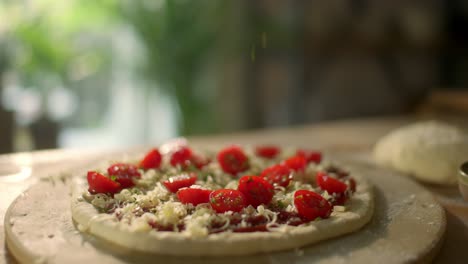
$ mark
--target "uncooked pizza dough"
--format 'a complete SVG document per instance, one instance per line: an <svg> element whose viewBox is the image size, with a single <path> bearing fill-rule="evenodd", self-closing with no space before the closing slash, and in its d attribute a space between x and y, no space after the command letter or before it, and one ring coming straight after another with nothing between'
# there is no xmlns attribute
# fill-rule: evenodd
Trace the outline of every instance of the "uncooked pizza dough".
<svg viewBox="0 0 468 264"><path fill-rule="evenodd" d="M400 128L390 133L377 142L374 151L374 157L379 164L391 167L402 172L407 173L419 180L425 182L446 185L454 185L457 181L457 169L464 161L468 160L468 135L461 130L448 124L434 121L428 121L414 124Z"/></svg>
<svg viewBox="0 0 468 264"><path fill-rule="evenodd" d="M374 208L373 196L371 187L363 178L359 178L358 185L356 192L347 204L345 212L333 213L330 218L312 222L304 226L285 226L276 232L262 232L240 233L224 232L216 234L212 234L207 237L199 238L185 235L181 233L152 231L148 232L135 232L124 226L107 214L100 214L95 207L82 199L82 195L87 185L83 182L74 185L72 199L72 217L78 223L81 230L97 236L112 243L132 249L141 251L171 255L199 256L204 255L214 256L231 255L243 255L297 248L312 243L350 233L359 229L371 219Z"/></svg>
<svg viewBox="0 0 468 264"><path fill-rule="evenodd" d="M125 189L111 197L99 194L91 195L88 191L88 183L83 175L75 180L72 191L71 212L79 230L93 235L110 243L134 250L145 252L178 256L213 256L246 255L298 248L302 246L356 231L371 220L374 210L374 200L372 188L360 174L349 173L355 181L356 188L344 205L335 205L330 216L325 219L317 219L293 225L276 222L280 212L268 210L264 205L245 207L240 213L242 217L240 227L251 215L255 217L266 216L268 220L265 231L245 231L239 233L228 228L234 212L215 213L209 204L201 204L195 207L185 206L160 183L169 179L166 173L150 170L142 174L134 189L129 190ZM294 193L305 188L313 189L312 185L298 180L291 180L287 188L275 185L276 190L272 201L281 203L284 211L293 213L297 210L291 200ZM219 171L217 162L208 164L206 170L214 173L205 180L197 180L198 186L235 186L239 179ZM213 232L206 228L217 217L227 219L225 227ZM264 167L259 163L270 162L250 154L251 170L255 170L254 166ZM323 166L319 164L309 164L302 177L313 174ZM148 191L141 192L138 184L146 184L150 179L153 183ZM160 223L169 223L171 230L159 230ZM149 204L157 211L143 211L140 209ZM173 170L172 164L163 162L166 169ZM338 167L326 165L330 170L340 171ZM103 212L109 209L110 204L112 209L110 213ZM178 229L182 219L184 226ZM221 187L211 187L215 190ZM226 183L220 183L227 179ZM328 196L326 191L323 195ZM252 214L247 213L250 209Z"/></svg>

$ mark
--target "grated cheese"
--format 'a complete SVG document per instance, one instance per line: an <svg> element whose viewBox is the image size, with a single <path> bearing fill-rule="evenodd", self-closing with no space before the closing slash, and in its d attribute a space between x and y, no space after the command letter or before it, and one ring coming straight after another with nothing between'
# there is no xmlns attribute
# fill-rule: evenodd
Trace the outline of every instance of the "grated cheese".
<svg viewBox="0 0 468 264"><path fill-rule="evenodd" d="M169 192L161 182L181 173L181 169L172 167L167 156L164 156L162 162L160 170L151 169L146 171L140 170L141 178L135 180L136 188L124 189L112 197L102 194L91 195L87 192L83 194L83 198L101 210L109 213L124 227L134 232L147 232L154 229L150 223L155 223L159 225L172 227L177 231L178 226L184 225L183 235L194 237L207 237L210 233L210 225L215 222L222 226L213 231L223 231L229 228L234 213L230 211L220 214L216 213L209 204L201 204L194 206L190 204L185 205L178 201L176 194ZM275 186L275 190L271 204L290 213L296 213L297 210L294 205L294 193L298 190L309 190L317 192L313 185L316 172L323 169L326 165L310 163L304 173L293 173L293 180L287 187ZM217 162L213 162L202 168L200 173L204 176L198 180L193 188L200 188L214 190L222 188L237 189L239 181L231 175L224 173ZM264 205L260 205L255 208L249 205L240 212L242 218L237 227L249 227L249 217L263 216L267 220L266 225L267 230L277 232L285 232L291 226L277 223L279 212L272 211ZM281 156L271 160L256 157L250 149L250 169L243 173L257 175L265 168L285 158ZM346 208L342 206L333 206L333 212L345 212ZM335 198L324 190L321 194L327 200Z"/></svg>

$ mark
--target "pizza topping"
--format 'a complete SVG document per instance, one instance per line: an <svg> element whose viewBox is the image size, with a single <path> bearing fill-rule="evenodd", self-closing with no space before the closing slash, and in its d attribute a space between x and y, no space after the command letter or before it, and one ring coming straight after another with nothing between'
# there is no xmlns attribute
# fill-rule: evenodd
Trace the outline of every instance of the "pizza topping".
<svg viewBox="0 0 468 264"><path fill-rule="evenodd" d="M296 172L302 172L305 170L307 163L307 162L304 156L296 155L285 160L283 164L291 169Z"/></svg>
<svg viewBox="0 0 468 264"><path fill-rule="evenodd" d="M193 156L192 150L189 147L183 146L179 148L179 149L172 153L170 160L170 164L175 167L180 166L178 167L184 168L188 167L191 163L191 160Z"/></svg>
<svg viewBox="0 0 468 264"><path fill-rule="evenodd" d="M262 204L269 204L272 199L274 190L273 186L261 177L257 176L243 176L239 181L238 190L243 193L246 199L247 204L256 207Z"/></svg>
<svg viewBox="0 0 468 264"><path fill-rule="evenodd" d="M170 192L175 193L180 189L186 187L188 187L192 185L196 182L197 178L196 174L192 172L193 173L185 173L175 176L171 177L167 180L163 182L164 185Z"/></svg>
<svg viewBox="0 0 468 264"><path fill-rule="evenodd" d="M89 192L94 194L99 193L108 193L112 194L116 193L121 190L121 184L109 178L98 172L94 171L89 171L87 174L87 179L89 186Z"/></svg>
<svg viewBox="0 0 468 264"><path fill-rule="evenodd" d="M305 222L297 212L290 212L286 211L282 210L284 211L279 211L278 216L278 220L277 220L279 224L285 224L295 226L301 225L301 224L305 223Z"/></svg>
<svg viewBox="0 0 468 264"><path fill-rule="evenodd" d="M156 222L162 225L163 226L170 226L177 225L183 217L187 215L187 209L182 203L178 202L168 202L161 205L156 214Z"/></svg>
<svg viewBox="0 0 468 264"><path fill-rule="evenodd" d="M317 172L316 176L316 180L317 184L321 189L325 190L330 193L333 194L333 193L342 194L346 191L347 187L347 185L339 180L331 177L326 174L327 173L321 172Z"/></svg>
<svg viewBox="0 0 468 264"><path fill-rule="evenodd" d="M346 181L349 189L352 193L356 192L356 181L352 178L351 177Z"/></svg>
<svg viewBox="0 0 468 264"><path fill-rule="evenodd" d="M267 168L261 173L261 177L262 177L270 183L274 185L282 186L283 187L287 187L291 181L292 179L292 170L287 166L283 164L277 164Z"/></svg>
<svg viewBox="0 0 468 264"><path fill-rule="evenodd" d="M108 174L111 178L115 177L115 180L120 184L122 188L126 188L134 186L133 178L138 178L142 177L136 166L132 164L122 163L118 163L111 165L107 170Z"/></svg>
<svg viewBox="0 0 468 264"><path fill-rule="evenodd" d="M255 149L255 153L257 156L269 159L273 159L274 158L279 154L280 150L277 146L271 145L264 145L260 146L257 146Z"/></svg>
<svg viewBox="0 0 468 264"><path fill-rule="evenodd" d="M210 203L212 207L216 212L220 213L229 212L227 211L237 212L241 211L246 205L246 199L243 193L237 190L227 189L221 189L212 192L209 197Z"/></svg>
<svg viewBox="0 0 468 264"><path fill-rule="evenodd" d="M140 163L140 167L141 167L146 170L151 169L157 169L159 168L161 163L162 157L160 153L157 149L151 149L153 150L149 151Z"/></svg>
<svg viewBox="0 0 468 264"><path fill-rule="evenodd" d="M332 199L330 199L330 201L332 204L333 205L344 205L348 199L349 198L347 194L345 193L335 193L332 195Z"/></svg>
<svg viewBox="0 0 468 264"><path fill-rule="evenodd" d="M203 189L199 188L182 188L177 191L177 196L180 201L184 204L191 204L195 206L202 203L209 203L209 196L212 191L210 190Z"/></svg>
<svg viewBox="0 0 468 264"><path fill-rule="evenodd" d="M342 212L346 209L343 205L356 192L356 182L346 171L332 165L323 165L321 153L308 150L298 150L291 158L289 150L282 151L274 146L260 146L246 151L236 146L230 146L220 151L215 159L207 152L194 152L186 144L166 152L161 152L157 149L150 150L141 161L134 163L116 163L107 168L107 174L91 170L88 174L89 193L82 196L102 212L112 215L121 223L129 226L129 230L140 231L149 230L179 232L195 237L201 237L220 232L283 232L287 226L296 226L306 224L312 220L328 218L332 212ZM242 173L248 174L238 179L232 176Z"/></svg>
<svg viewBox="0 0 468 264"><path fill-rule="evenodd" d="M307 162L308 163L312 162L317 164L321 162L322 158L322 156L321 152L309 150L302 149L298 149L296 153L297 156L301 156L305 158Z"/></svg>
<svg viewBox="0 0 468 264"><path fill-rule="evenodd" d="M303 218L309 221L312 221L319 217L323 219L329 217L332 211L332 205L325 199L320 195L314 192L307 190L297 190L294 195L294 204L297 209L299 215Z"/></svg>
<svg viewBox="0 0 468 264"><path fill-rule="evenodd" d="M235 175L238 173L245 171L249 168L249 162L248 158L241 148L236 146L232 146L224 149L219 152L217 158L220 165L223 171L230 174Z"/></svg>
<svg viewBox="0 0 468 264"><path fill-rule="evenodd" d="M325 170L327 173L335 175L336 177L342 179L340 178L344 178L350 175L349 174L349 173L335 166L332 165L325 168Z"/></svg>
<svg viewBox="0 0 468 264"><path fill-rule="evenodd" d="M196 154L193 154L192 158L191 159L192 164L197 168L200 169L209 164L211 160L208 158L204 156Z"/></svg>

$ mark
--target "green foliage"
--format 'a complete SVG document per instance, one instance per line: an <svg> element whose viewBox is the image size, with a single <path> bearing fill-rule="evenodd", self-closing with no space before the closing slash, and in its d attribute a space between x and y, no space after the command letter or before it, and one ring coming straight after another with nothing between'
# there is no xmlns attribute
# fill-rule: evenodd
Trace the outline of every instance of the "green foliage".
<svg viewBox="0 0 468 264"><path fill-rule="evenodd" d="M76 58L92 54L103 57L108 55L104 52L96 52L95 47L84 48L79 45L80 38L85 34L102 31L112 26L118 19L115 15L118 8L114 1L93 1L87 0L81 1L77 0L67 1L36 0L34 1L14 1L6 3L0 11L0 17L3 17L9 27L5 30L10 34L8 41L15 57L12 61L16 63L13 66L19 73L24 86L31 86L41 89L50 84L51 78L58 82L67 83L70 77L70 71Z"/></svg>
<svg viewBox="0 0 468 264"><path fill-rule="evenodd" d="M145 49L147 59L141 74L142 79L158 83L165 92L175 98L178 103L181 115L180 130L181 134L190 134L215 130L215 124L212 120L211 105L206 103L203 96L197 94L195 84L206 61L209 60L223 29L222 22L227 10L226 1L208 0L98 0L46 0L20 1L7 1L0 8L0 17L8 22L9 44L12 48L14 67L19 74L23 86L47 89L53 82L72 87L77 64L86 64L84 68L94 69L94 73L98 74L113 57L105 43L109 44L113 30L123 25L130 25L138 36Z"/></svg>
<svg viewBox="0 0 468 264"><path fill-rule="evenodd" d="M152 77L158 82L163 83L162 87L178 101L182 119L180 125L180 132L184 135L208 131L216 129L213 119L211 105L205 103L197 94L197 88L194 84L200 73L200 69L213 51L223 29L222 19L226 14L226 2L209 0L185 1L166 0L160 1L160 5L153 8L148 8L147 1L132 1L131 5L123 6L122 12L127 21L131 23L146 47L148 58L146 72L147 76Z"/></svg>

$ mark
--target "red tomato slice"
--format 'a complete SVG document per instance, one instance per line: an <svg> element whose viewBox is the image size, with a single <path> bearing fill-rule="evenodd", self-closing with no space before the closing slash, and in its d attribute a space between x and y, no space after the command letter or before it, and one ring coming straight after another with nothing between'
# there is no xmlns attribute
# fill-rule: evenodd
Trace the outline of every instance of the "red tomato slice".
<svg viewBox="0 0 468 264"><path fill-rule="evenodd" d="M151 169L155 169L159 168L161 163L162 157L158 149L151 149L153 150L149 151L141 161L139 166L146 170Z"/></svg>
<svg viewBox="0 0 468 264"><path fill-rule="evenodd" d="M240 172L246 171L249 167L249 163L248 158L241 148L236 146L232 146L224 149L219 152L217 158L220 165L224 172L235 175Z"/></svg>
<svg viewBox="0 0 468 264"><path fill-rule="evenodd" d="M196 181L198 176L194 173L185 173L175 176L171 177L167 180L163 182L163 183L168 190L173 193L176 193L179 189L193 185Z"/></svg>
<svg viewBox="0 0 468 264"><path fill-rule="evenodd" d="M247 204L256 207L262 204L269 204L272 199L274 190L273 186L264 179L262 177L256 176L247 175L240 178L238 188L239 191L243 193L246 199Z"/></svg>
<svg viewBox="0 0 468 264"><path fill-rule="evenodd" d="M89 187L89 192L93 194L100 193L108 193L113 194L118 192L121 190L121 186L118 182L114 181L100 173L95 171L89 171L87 174L87 179Z"/></svg>
<svg viewBox="0 0 468 264"><path fill-rule="evenodd" d="M211 192L209 197L210 203L213 209L218 213L223 213L229 211L238 212L242 210L242 209L246 207L246 200L242 192L237 190L229 189L221 189Z"/></svg>
<svg viewBox="0 0 468 264"><path fill-rule="evenodd" d="M202 203L209 203L209 196L212 191L210 190L198 188L182 188L177 191L177 196L180 201L184 204L192 204L195 206Z"/></svg>
<svg viewBox="0 0 468 264"><path fill-rule="evenodd" d="M345 194L347 193L336 193L335 192L334 197L331 201L332 205L344 205L349 198L350 197Z"/></svg>
<svg viewBox="0 0 468 264"><path fill-rule="evenodd" d="M269 159L273 159L274 158L279 154L280 150L277 146L271 145L265 145L261 146L257 146L255 149L255 154L258 156Z"/></svg>
<svg viewBox="0 0 468 264"><path fill-rule="evenodd" d="M297 190L294 195L294 204L297 210L299 215L304 219L308 221L314 221L317 217L324 218L328 218L332 211L332 205L324 198L320 195L314 192L307 190Z"/></svg>
<svg viewBox="0 0 468 264"><path fill-rule="evenodd" d="M277 164L263 170L263 171L260 176L270 183L276 185L287 187L292 179L292 171L288 166L281 164Z"/></svg>
<svg viewBox="0 0 468 264"><path fill-rule="evenodd" d="M300 156L296 155L285 160L283 163L285 165L296 172L304 172L306 167L307 163L306 159L302 156Z"/></svg>
<svg viewBox="0 0 468 264"><path fill-rule="evenodd" d="M304 157L308 163L312 162L317 164L321 162L322 158L322 153L317 151L301 149L298 149L296 155Z"/></svg>
<svg viewBox="0 0 468 264"><path fill-rule="evenodd" d="M171 155L170 164L175 167L178 166L185 168L191 164L191 161L193 154L192 150L188 147L182 146L184 147L181 147Z"/></svg>
<svg viewBox="0 0 468 264"><path fill-rule="evenodd" d="M347 188L347 185L339 180L336 179L329 176L324 172L317 172L316 176L316 180L317 184L322 190L326 190L330 194L334 193L341 194L345 192Z"/></svg>
<svg viewBox="0 0 468 264"><path fill-rule="evenodd" d="M109 177L115 177L117 182L124 188L126 188L134 186L133 178L138 178L142 177L138 170L137 166L136 166L132 164L121 163L117 163L112 165L107 169Z"/></svg>

